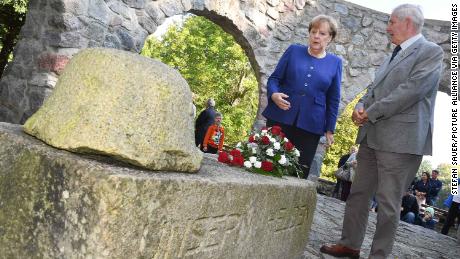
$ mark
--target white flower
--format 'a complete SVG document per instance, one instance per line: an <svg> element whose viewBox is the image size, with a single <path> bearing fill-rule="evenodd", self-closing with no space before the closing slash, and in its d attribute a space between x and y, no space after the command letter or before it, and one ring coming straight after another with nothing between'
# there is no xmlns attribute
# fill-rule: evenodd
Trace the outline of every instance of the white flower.
<svg viewBox="0 0 460 259"><path fill-rule="evenodd" d="M276 139L272 137L269 137L270 142L274 143L275 141L276 143Z"/></svg>
<svg viewBox="0 0 460 259"><path fill-rule="evenodd" d="M263 136L267 135L267 130L262 130L261 132L261 136Z"/></svg>
<svg viewBox="0 0 460 259"><path fill-rule="evenodd" d="M69 196L69 191L65 190L66 191L63 191L62 195L63 199L68 199L70 195Z"/></svg>
<svg viewBox="0 0 460 259"><path fill-rule="evenodd" d="M256 148L259 146L255 143L247 143L247 148L250 148L248 149L252 148Z"/></svg>
<svg viewBox="0 0 460 259"><path fill-rule="evenodd" d="M280 144L279 142L275 142L274 145L273 144L275 150L279 150L281 145Z"/></svg>
<svg viewBox="0 0 460 259"><path fill-rule="evenodd" d="M251 163L255 163L257 160L257 158L253 156L251 156L250 158L249 156L249 160Z"/></svg>
<svg viewBox="0 0 460 259"><path fill-rule="evenodd" d="M289 141L285 136L284 138L284 142L289 142Z"/></svg>
<svg viewBox="0 0 460 259"><path fill-rule="evenodd" d="M251 168L252 167L252 163L250 161L246 161L245 160L244 165L246 168Z"/></svg>
<svg viewBox="0 0 460 259"><path fill-rule="evenodd" d="M286 157L284 156L286 155L281 155L281 157L279 161L278 159L278 163L282 165L285 165L287 161Z"/></svg>
<svg viewBox="0 0 460 259"><path fill-rule="evenodd" d="M257 168L261 168L261 162L260 161L256 161L254 164L254 167Z"/></svg>
<svg viewBox="0 0 460 259"><path fill-rule="evenodd" d="M295 156L299 157L300 155L300 153L298 149L294 149L294 152Z"/></svg>
<svg viewBox="0 0 460 259"><path fill-rule="evenodd" d="M269 156L273 157L274 155L274 150L270 148L266 150L266 154Z"/></svg>
<svg viewBox="0 0 460 259"><path fill-rule="evenodd" d="M257 149L256 148L252 148L252 152L253 154L257 154Z"/></svg>
<svg viewBox="0 0 460 259"><path fill-rule="evenodd" d="M257 133L255 134L254 135L255 140L256 139L259 138L260 135Z"/></svg>
<svg viewBox="0 0 460 259"><path fill-rule="evenodd" d="M240 148L242 146L241 142L238 142L236 146L236 148Z"/></svg>

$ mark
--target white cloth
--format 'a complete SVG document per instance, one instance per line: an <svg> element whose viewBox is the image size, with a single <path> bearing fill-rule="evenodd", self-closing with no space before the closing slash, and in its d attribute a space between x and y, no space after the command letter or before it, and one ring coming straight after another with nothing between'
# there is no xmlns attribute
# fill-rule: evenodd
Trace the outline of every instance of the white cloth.
<svg viewBox="0 0 460 259"><path fill-rule="evenodd" d="M193 118L197 117L196 116L196 107L192 102L192 110Z"/></svg>
<svg viewBox="0 0 460 259"><path fill-rule="evenodd" d="M415 196L416 198L417 203L419 207L419 213L423 214L425 210L425 209L422 205L422 204L426 204L426 198L424 197Z"/></svg>
<svg viewBox="0 0 460 259"><path fill-rule="evenodd" d="M454 195L452 201L457 202L455 203L460 203L460 194L456 194L458 195Z"/></svg>

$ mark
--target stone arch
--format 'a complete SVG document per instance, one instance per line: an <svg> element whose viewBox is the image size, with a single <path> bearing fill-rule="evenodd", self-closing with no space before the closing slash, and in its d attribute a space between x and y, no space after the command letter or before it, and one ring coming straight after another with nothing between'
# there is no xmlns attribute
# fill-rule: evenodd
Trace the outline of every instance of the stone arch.
<svg viewBox="0 0 460 259"><path fill-rule="evenodd" d="M61 71L70 58L81 49L91 47L105 47L122 49L139 53L147 36L155 31L167 17L188 12L203 16L219 25L227 32L234 36L248 56L259 82L259 98L258 119L262 120L261 112L266 105L266 81L284 50L292 43L304 43L308 33L308 22L314 16L321 13L332 15L339 21L340 27L339 36L329 50L344 58L344 68L342 94L342 108L372 82L374 70L392 47L385 32L388 15L340 0L145 0L38 0L30 1L26 22L21 31L20 40L15 49L15 58L8 66L0 83L0 121L22 123L42 105L43 101L51 92ZM449 58L449 22L427 20L423 33L426 37L442 46L446 52L445 63ZM441 82L441 91L450 93L447 71Z"/></svg>
<svg viewBox="0 0 460 259"><path fill-rule="evenodd" d="M255 73L257 79L260 83L260 67L257 61L251 44L248 39L244 35L242 31L227 17L220 15L213 11L205 10L200 10L192 9L187 12L200 16L202 16L221 27L225 32L233 36L235 40L242 48L248 58Z"/></svg>

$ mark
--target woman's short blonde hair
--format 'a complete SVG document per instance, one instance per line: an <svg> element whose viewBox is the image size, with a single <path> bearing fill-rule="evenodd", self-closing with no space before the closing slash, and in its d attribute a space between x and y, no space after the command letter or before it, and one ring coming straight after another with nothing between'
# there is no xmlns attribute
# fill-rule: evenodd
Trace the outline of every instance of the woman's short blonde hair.
<svg viewBox="0 0 460 259"><path fill-rule="evenodd" d="M310 33L313 28L316 28L320 26L320 24L327 23L329 26L329 32L333 41L335 37L336 37L338 29L338 26L336 21L333 17L326 15L317 15L319 16L315 16L311 21L308 29Z"/></svg>

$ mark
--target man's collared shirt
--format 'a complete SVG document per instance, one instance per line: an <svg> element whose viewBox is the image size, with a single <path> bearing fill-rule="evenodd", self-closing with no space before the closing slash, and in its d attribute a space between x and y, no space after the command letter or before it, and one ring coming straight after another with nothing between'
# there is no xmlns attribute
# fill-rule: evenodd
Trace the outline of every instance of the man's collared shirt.
<svg viewBox="0 0 460 259"><path fill-rule="evenodd" d="M419 39L423 37L421 33L418 34L408 39L402 43L401 42L400 46L402 50L403 51L407 49L409 47Z"/></svg>

